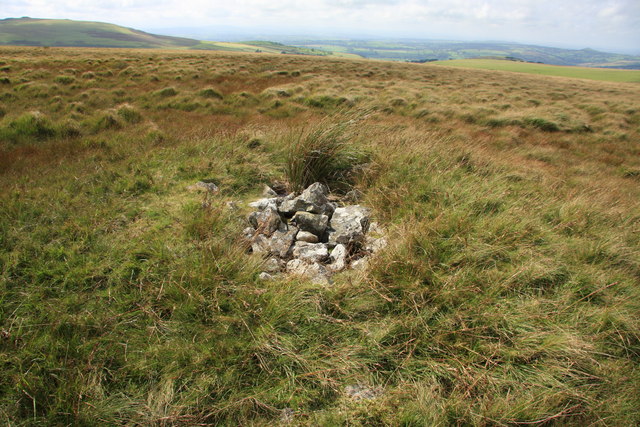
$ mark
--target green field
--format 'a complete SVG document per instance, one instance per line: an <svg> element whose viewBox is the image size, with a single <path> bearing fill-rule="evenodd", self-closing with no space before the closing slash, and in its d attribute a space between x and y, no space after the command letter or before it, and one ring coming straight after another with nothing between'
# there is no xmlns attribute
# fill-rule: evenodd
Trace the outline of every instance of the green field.
<svg viewBox="0 0 640 427"><path fill-rule="evenodd" d="M640 71L634 70L625 70L579 67L561 66L492 59L464 59L460 60L437 61L429 64L466 68L516 72L522 73L575 78L603 81L635 83L640 83Z"/></svg>

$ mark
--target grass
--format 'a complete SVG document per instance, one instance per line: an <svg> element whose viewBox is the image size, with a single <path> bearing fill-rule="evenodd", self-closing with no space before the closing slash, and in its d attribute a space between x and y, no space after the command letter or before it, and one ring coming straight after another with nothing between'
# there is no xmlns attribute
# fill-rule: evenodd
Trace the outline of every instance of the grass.
<svg viewBox="0 0 640 427"><path fill-rule="evenodd" d="M341 122L333 123L327 120L314 124L312 128L292 131L282 143L285 151L284 174L291 189L296 192L300 192L310 185L316 182L321 182L334 191L347 188L356 180L357 170L362 168L367 158L365 153L359 151L351 137L355 134L349 128L354 125L340 116ZM351 121L358 121L352 117Z"/></svg>
<svg viewBox="0 0 640 427"><path fill-rule="evenodd" d="M640 71L632 70L624 70L551 65L530 63L491 59L458 59L452 60L433 62L432 64L450 67L460 67L465 68L515 72L542 75L575 78L604 81L619 82L640 83Z"/></svg>
<svg viewBox="0 0 640 427"><path fill-rule="evenodd" d="M409 64L279 55L184 51L0 48L7 83L0 86L4 112L0 120L0 418L7 425L196 425L553 425L636 425L640 423L639 250L640 89L637 85ZM245 252L242 239L247 203L258 198L264 184L287 180L286 153L299 146L307 149L317 142L357 155L331 171L356 166L350 181L387 231L390 246L364 271L339 274L331 286L317 286L299 279L257 280L264 261ZM199 180L216 183L220 189L208 202L188 188ZM354 401L346 391L356 384L379 391L372 400ZM340 105L307 103L325 96L351 100ZM60 75L75 75L77 80L67 85L54 81ZM173 96L158 96L166 87L176 90Z"/></svg>

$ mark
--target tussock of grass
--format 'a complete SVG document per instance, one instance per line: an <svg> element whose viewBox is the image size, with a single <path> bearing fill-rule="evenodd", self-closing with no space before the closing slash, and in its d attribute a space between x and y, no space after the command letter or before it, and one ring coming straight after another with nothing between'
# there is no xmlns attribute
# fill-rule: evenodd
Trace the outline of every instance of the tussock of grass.
<svg viewBox="0 0 640 427"><path fill-rule="evenodd" d="M176 89L172 87L168 87L159 90L154 93L156 96L163 97L170 97L174 96L178 93Z"/></svg>
<svg viewBox="0 0 640 427"><path fill-rule="evenodd" d="M75 77L66 75L61 75L54 78L54 82L66 85L68 85L74 82L75 82Z"/></svg>
<svg viewBox="0 0 640 427"><path fill-rule="evenodd" d="M21 143L33 141L40 141L52 137L56 134L56 129L52 122L44 115L37 111L26 113L15 119L8 122L4 127L0 128L0 140L5 140L11 143Z"/></svg>
<svg viewBox="0 0 640 427"><path fill-rule="evenodd" d="M524 121L525 124L538 129L548 132L555 132L560 130L560 127L555 123L551 121L541 118L537 118L525 118Z"/></svg>
<svg viewBox="0 0 640 427"><path fill-rule="evenodd" d="M142 119L142 114L134 107L128 104L124 104L118 107L117 112L118 116L123 120L128 123L139 123Z"/></svg>
<svg viewBox="0 0 640 427"><path fill-rule="evenodd" d="M285 175L292 190L298 192L315 182L321 182L334 189L346 188L354 181L357 170L366 160L364 153L358 153L348 137L355 134L348 129L352 124L348 122L331 122L327 120L301 131L297 130L290 132L282 143L285 148L285 158L284 162Z"/></svg>
<svg viewBox="0 0 640 427"><path fill-rule="evenodd" d="M223 99L223 95L219 92L216 90L212 88L205 88L198 92L199 95L206 98Z"/></svg>

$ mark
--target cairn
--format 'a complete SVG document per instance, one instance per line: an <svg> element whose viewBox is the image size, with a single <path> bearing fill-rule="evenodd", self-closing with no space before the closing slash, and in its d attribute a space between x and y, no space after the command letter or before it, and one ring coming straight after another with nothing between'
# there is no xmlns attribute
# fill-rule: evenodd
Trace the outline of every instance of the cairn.
<svg viewBox="0 0 640 427"><path fill-rule="evenodd" d="M265 271L259 276L264 280L269 280L275 275L285 272L306 277L316 283L325 284L330 283L332 275L349 268L362 269L366 267L371 256L386 246L387 242L381 228L371 220L371 210L360 205L342 205L339 200L330 202L327 188L322 183L313 183L300 194L279 195L269 187L264 188L266 197L249 204L255 211L247 215L250 226L243 231L252 252L265 258ZM354 195L345 198L353 200Z"/></svg>

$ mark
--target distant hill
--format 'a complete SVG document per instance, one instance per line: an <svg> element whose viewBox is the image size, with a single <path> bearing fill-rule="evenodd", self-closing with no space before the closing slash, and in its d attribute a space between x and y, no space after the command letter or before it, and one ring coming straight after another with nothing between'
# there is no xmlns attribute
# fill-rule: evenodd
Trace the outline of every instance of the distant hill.
<svg viewBox="0 0 640 427"><path fill-rule="evenodd" d="M197 46L200 42L193 39L156 35L107 23L83 21L44 19L25 18L11 18L0 20L0 44L5 45L40 46L101 47L152 48L188 48Z"/></svg>
<svg viewBox="0 0 640 427"><path fill-rule="evenodd" d="M604 52L588 49L577 50L511 43L491 42L428 41L412 40L386 41L364 40L300 40L284 38L279 40L291 45L357 55L367 58L419 62L427 62L435 60L466 59L491 57L558 65L615 68L640 69L640 56L636 56Z"/></svg>
<svg viewBox="0 0 640 427"><path fill-rule="evenodd" d="M287 46L279 43L267 42L229 43L203 41L187 38L157 35L108 23L85 21L50 19L24 18L9 18L0 20L0 45L67 47L143 48L187 49L214 50L277 53L311 55L331 55L331 53L312 48Z"/></svg>

